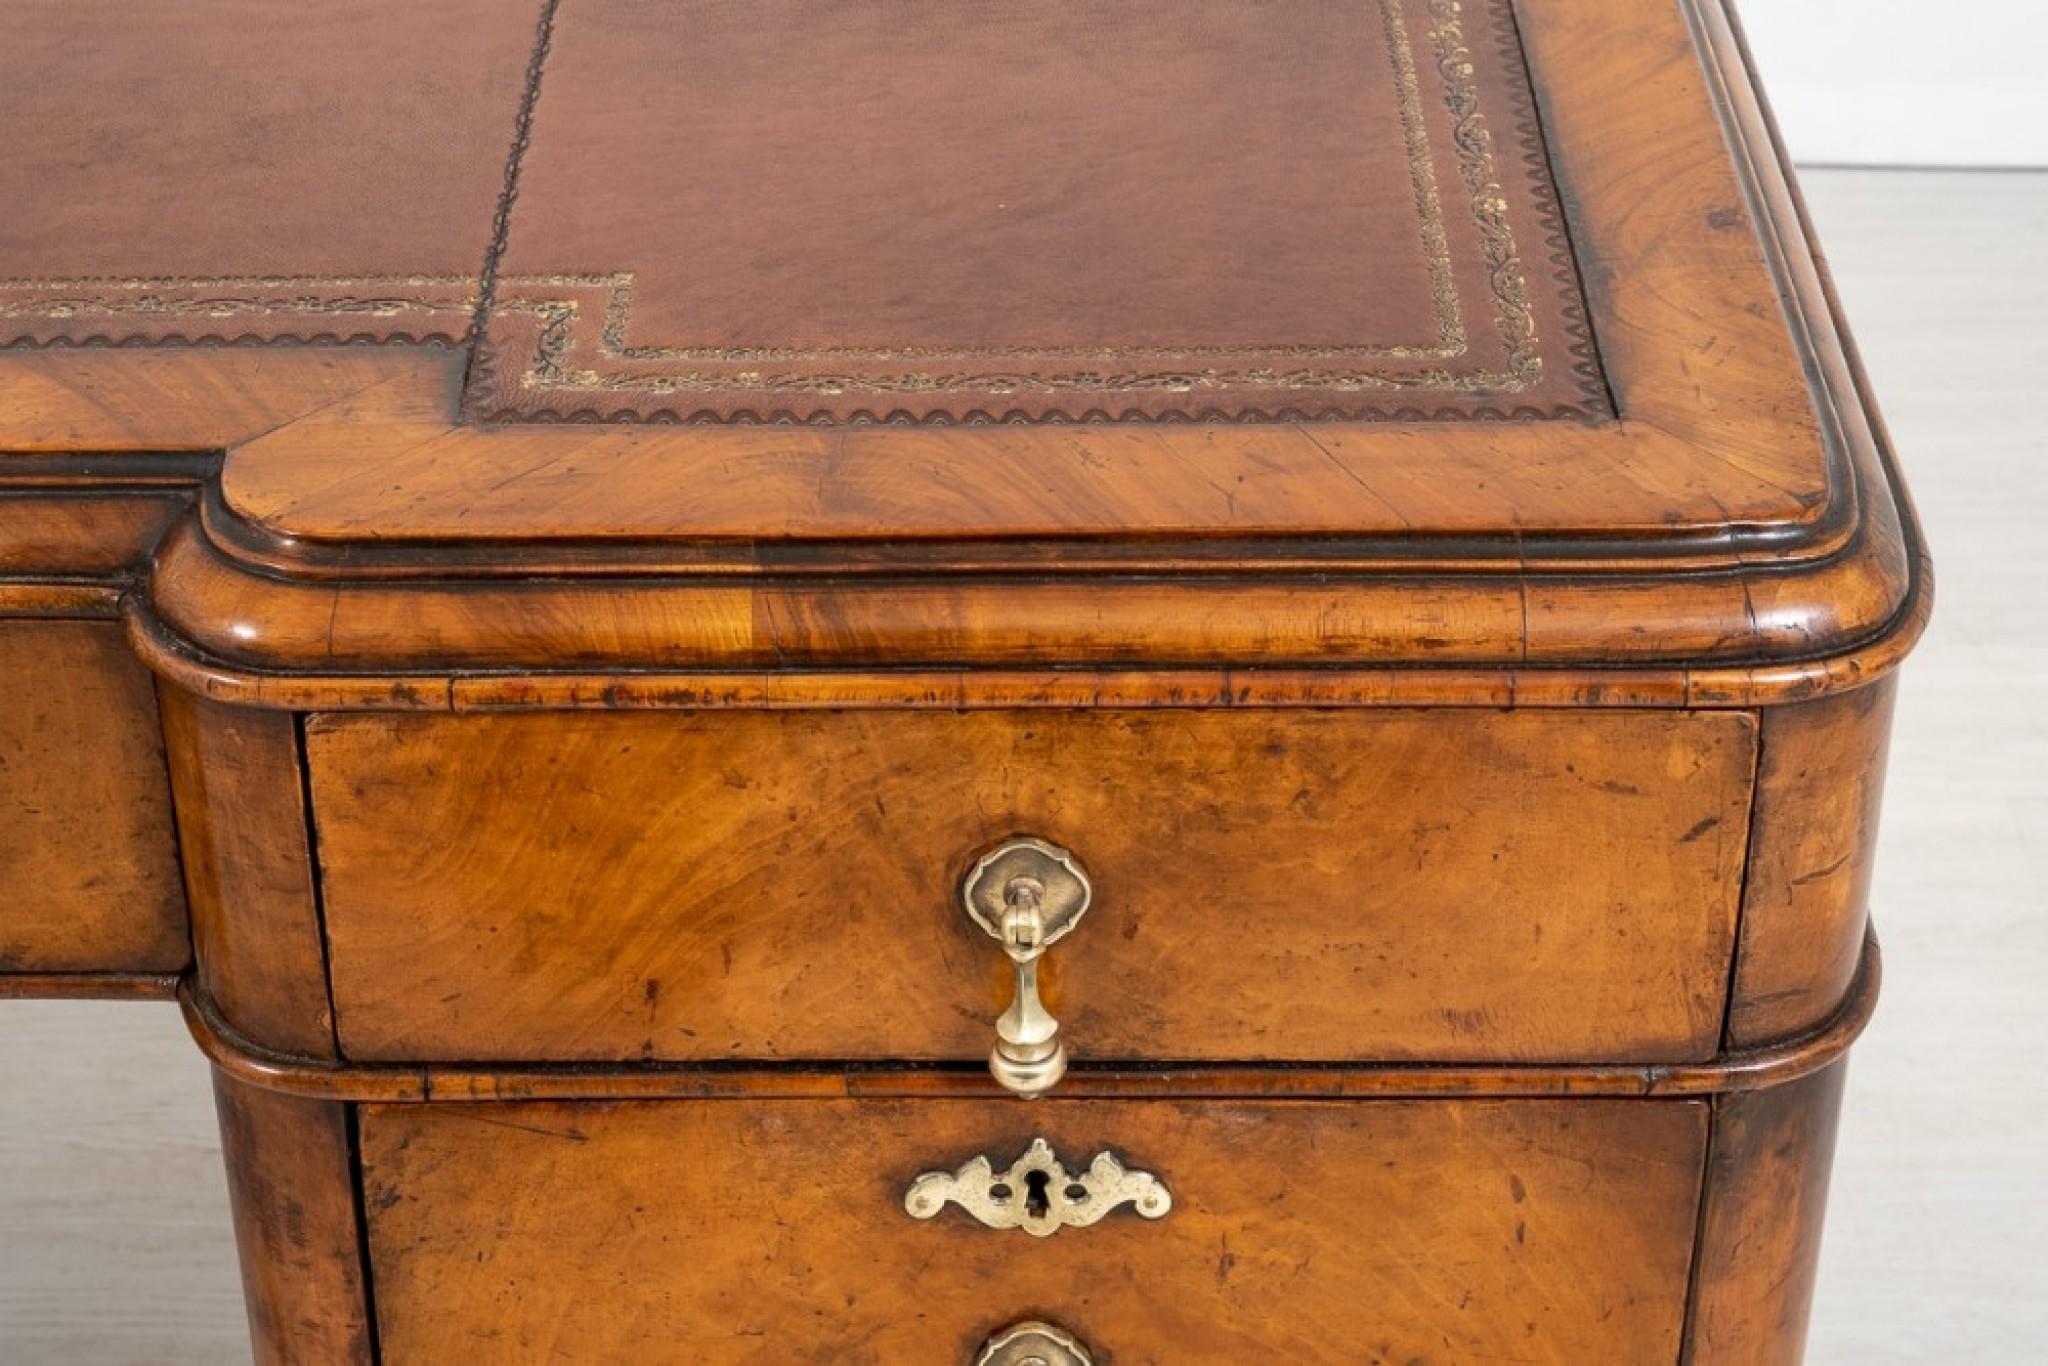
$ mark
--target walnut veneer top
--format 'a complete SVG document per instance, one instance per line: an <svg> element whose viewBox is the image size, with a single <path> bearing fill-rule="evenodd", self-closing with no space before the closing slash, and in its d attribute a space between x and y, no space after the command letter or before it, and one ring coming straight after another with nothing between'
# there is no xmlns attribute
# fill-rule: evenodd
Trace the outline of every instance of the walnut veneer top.
<svg viewBox="0 0 2048 1366"><path fill-rule="evenodd" d="M256 0L27 0L0 12L0 200L0 482L52 487L93 478L95 453L225 452L197 518L158 557L151 631L221 674L812 666L1623 666L1657 671L1814 665L1802 687L1911 628L1924 609L1918 547L1781 161L1720 0L1274 0L1030 0L1006 6L715 0L350 0L285 10ZM651 592L579 635L594 575ZM1745 686L1688 672L1628 694L1712 701ZM774 599L792 575L865 586L861 600ZM555 598L488 605L509 581L548 577ZM741 597L663 600L681 576Z"/></svg>

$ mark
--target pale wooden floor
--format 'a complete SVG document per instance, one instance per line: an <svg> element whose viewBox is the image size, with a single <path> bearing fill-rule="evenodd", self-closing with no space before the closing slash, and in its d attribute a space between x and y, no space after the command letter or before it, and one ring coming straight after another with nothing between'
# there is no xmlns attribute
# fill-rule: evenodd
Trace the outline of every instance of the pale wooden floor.
<svg viewBox="0 0 2048 1366"><path fill-rule="evenodd" d="M1815 1366L2020 1366L2048 1355L2048 913L2048 542L2048 423L2033 413L2048 394L2048 175L1831 172L1809 173L1807 188L1915 486L1939 564L1940 608L1902 702L1876 896L1887 947L1887 996L1853 1071L1810 1357ZM213 1363L247 1359L206 1075L169 1006L0 1004L0 1363Z"/></svg>

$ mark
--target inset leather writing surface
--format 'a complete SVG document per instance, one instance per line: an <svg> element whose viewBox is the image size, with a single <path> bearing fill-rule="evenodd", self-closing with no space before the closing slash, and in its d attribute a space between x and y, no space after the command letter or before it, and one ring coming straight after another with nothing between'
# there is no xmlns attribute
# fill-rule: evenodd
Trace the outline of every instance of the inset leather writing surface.
<svg viewBox="0 0 2048 1366"><path fill-rule="evenodd" d="M1853 408L1839 450L1823 438L1785 309L1790 289L1817 347L1834 347L1834 327L1760 123L1739 125L1745 162L1730 160L1730 129L1681 8L1616 0L1551 0L1518 34L1542 99L1543 156L1571 189L1572 247L1598 266L1592 293L1604 375L1625 398L1619 421L1013 426L937 429L840 425L829 429L455 423L440 406L441 375L424 385L428 406L394 389L327 410L236 452L225 473L225 502L299 550L333 542L354 556L366 543L664 539L757 546L817 540L904 543L1078 538L1383 538L1426 558L1573 559L1603 572L1621 561L1685 570L1824 558L1843 547L1861 499L1874 509L1883 490L1851 491L1850 456L1876 465ZM661 164L622 170L650 144L625 137L632 116L685 99L677 71L638 51L675 53L645 37L619 60L646 64L599 81L605 5L575 4L559 11L514 204L494 342L478 369L525 411L553 401L505 343L533 274L618 270L618 242L703 233L705 216L765 192L745 180L717 191L682 180L660 188ZM591 338L614 325L634 347L663 343L647 321L730 285L686 265L697 257L650 250L655 272L622 293L593 274L548 312L548 345L586 370ZM1508 57L1497 9L1418 3L1409 28L1421 82L1440 81L1428 37L1454 12L1480 75ZM1853 399L1853 384L1831 352L1816 358L1835 405ZM761 300L761 315L824 307L794 289ZM1398 303L1402 241L1371 262ZM914 276L954 269L978 248L966 240ZM1375 0L1344 8L1256 7L1261 13L1359 15ZM1100 311L1066 320L1068 341L1113 322ZM1162 306L1186 320L1208 304L1174 295ZM1463 314L1475 346L1487 341L1484 310ZM1123 559L1156 567L1170 558L1139 548ZM676 22L704 5L641 11ZM1362 270L1357 253L1338 253L1330 270ZM985 342L1005 315L976 315ZM1508 136L1491 121L1497 170ZM1449 169L1436 177L1442 195L1462 184ZM786 245L782 218L755 212ZM497 400L472 392L471 419ZM1295 140L1325 136L1312 117ZM570 176L591 195L570 203ZM577 134L578 100L592 108Z"/></svg>
<svg viewBox="0 0 2048 1366"><path fill-rule="evenodd" d="M890 13L962 28L969 6L673 5L629 11L622 0L574 0L523 36L532 105L505 91L506 137L476 137L501 173L514 146L527 148L496 280L501 308L480 364L454 348L17 349L0 356L0 445L62 452L230 447L202 520L172 533L132 605L153 660L199 690L312 706L532 703L537 672L589 671L544 685L551 698L799 696L791 667L1021 669L999 684L886 675L811 696L1044 701L1035 669L1071 696L1082 668L1340 665L1375 671L1315 697L1739 704L1861 678L1896 661L1926 615L1918 546L1793 194L1719 0L1508 0L1186 1L1183 44L1122 31L1132 7L1091 0L994 6L950 49L885 57L850 41ZM1467 249L1511 229L1546 385L1558 380L1573 291L1538 289L1536 238L1582 262L1599 358L1569 350L1572 372L1613 393L1619 413L1566 422L1535 406L1509 420L860 426L851 393L829 395L821 427L488 421L556 413L546 377L512 357L504 328L530 324L578 384L609 329L636 349L689 345L651 332L727 308L723 336L872 349L882 321L907 339L872 369L948 331L984 348L1024 321L1063 329L1030 345L1142 347L1197 323L1223 348L1251 345L1279 308L1318 326L1371 274L1371 346L1416 346L1407 323L1440 321L1421 197L1359 197L1365 181L1415 190L1398 31L1411 51L1466 342L1510 349L1496 309L1510 260ZM1011 138L998 172L1038 156L1072 192L1022 228L1006 218L904 267L903 233L984 213L910 175L960 140L928 114L869 169L920 188L864 239L844 236L869 220L768 211L751 164L714 183L670 174L716 140L676 145L663 116L696 97L692 50L661 33L706 23L743 51L734 12L838 36L809 78L846 97L821 115L802 90L730 135L791 140L788 119L817 117L832 148L786 202L860 188L838 174L878 145L858 138L950 91L947 63L1007 52L956 122ZM713 211L748 229L709 245L772 240L844 267L743 310L739 283L693 271L677 250L620 263L619 245L690 242ZM991 123L984 107L1109 79L1093 48L1117 38L1129 55L1115 94L1065 117L1133 128L1048 160L1053 117ZM300 335L289 307L172 298L145 281L121 307L152 337L197 313L240 336ZM1048 310L1063 213L1094 212L1104 282ZM110 157L66 172L111 205L147 202L153 164ZM1164 127L1203 130L1214 175L1259 192L1201 201ZM1128 145L1146 150L1120 218L1077 171ZM1203 675L1200 698L1302 698L1310 685ZM1203 289L1156 290L1159 261L1131 243L1210 261ZM1416 236L1325 254L1338 231L1366 238L1398 202L1415 206ZM318 298L378 337L417 329L405 311ZM191 250L239 262L274 226L252 219ZM328 72L351 108L388 74L349 57ZM1204 86L1215 46L1256 12L1273 22L1235 43L1229 79ZM373 230L354 213L301 243L309 260ZM39 547L67 527L53 502L12 529L16 544ZM812 49L795 41L746 68L765 90ZM1243 273L1215 269L1237 246L1218 223L1261 227ZM421 144L465 137L478 104L417 129ZM1280 266L1297 255L1343 287L1306 294ZM542 277L571 292L536 316L520 291ZM1567 191L1568 245L1544 211L1551 174ZM1467 181L1480 120L1497 187ZM737 690L690 669L775 669ZM665 403L664 354L630 382ZM236 196L238 161L191 163ZM804 274L773 255L744 263L764 280ZM1005 276L965 270L994 239ZM76 26L73 12L40 4L18 13ZM689 416L625 401L608 416ZM1328 216L1294 213L1313 181ZM1300 90L1274 83L1282 56L1299 67ZM90 336L105 318L42 319ZM1332 123L1357 124L1358 148L1340 148ZM1194 400L1170 381L1142 402ZM587 157L568 157L584 105ZM1274 345L1340 346L1308 331ZM1084 30L1045 17L1106 14ZM927 276L960 288L925 298Z"/></svg>
<svg viewBox="0 0 2048 1366"><path fill-rule="evenodd" d="M518 180L475 408L492 417L858 418L1598 415L1605 410L1507 0L1028 0L1008 5L590 0L559 12Z"/></svg>
<svg viewBox="0 0 2048 1366"><path fill-rule="evenodd" d="M539 0L330 0L294 6L254 0L11 0L0 8L0 127L9 131L0 191L0 340L73 341L216 339L460 337L467 329L539 14Z"/></svg>

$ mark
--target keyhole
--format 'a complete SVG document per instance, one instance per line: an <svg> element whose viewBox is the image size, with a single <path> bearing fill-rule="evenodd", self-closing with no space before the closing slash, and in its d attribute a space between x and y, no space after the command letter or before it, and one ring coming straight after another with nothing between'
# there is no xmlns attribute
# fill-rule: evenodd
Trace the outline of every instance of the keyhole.
<svg viewBox="0 0 2048 1366"><path fill-rule="evenodd" d="M1050 1178L1045 1172L1033 1170L1026 1174L1025 1212L1032 1218L1044 1218L1049 1210L1049 1194Z"/></svg>

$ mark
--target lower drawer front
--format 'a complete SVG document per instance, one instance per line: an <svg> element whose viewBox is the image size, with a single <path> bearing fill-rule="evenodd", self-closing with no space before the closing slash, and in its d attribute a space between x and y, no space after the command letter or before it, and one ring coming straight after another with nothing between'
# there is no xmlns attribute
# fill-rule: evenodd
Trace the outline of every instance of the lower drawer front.
<svg viewBox="0 0 2048 1366"><path fill-rule="evenodd" d="M1074 1334L1100 1362L1647 1363L1677 1360L1706 1138L1707 1108L1697 1101L1509 1100L1266 1103L958 1100L427 1105L367 1107L360 1130L377 1321L385 1362L971 1363L989 1338L1019 1321L1046 1320ZM1104 1150L1167 1186L1172 1207L1155 1220L1122 1206L1092 1225L1062 1227L1047 1237L985 1226L954 1203L927 1220L909 1216L903 1198L917 1176L987 1155L1000 1174L1039 1137L1074 1174Z"/></svg>

